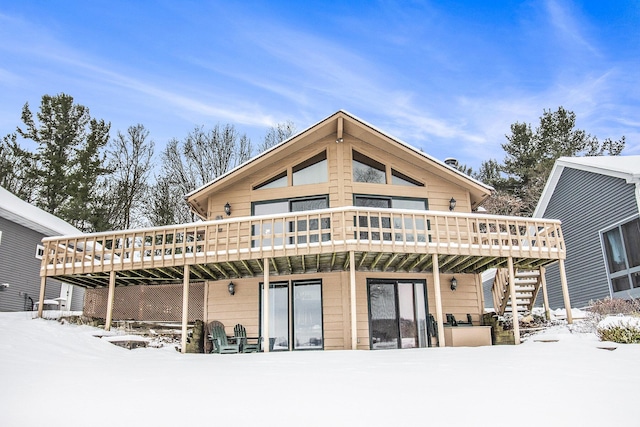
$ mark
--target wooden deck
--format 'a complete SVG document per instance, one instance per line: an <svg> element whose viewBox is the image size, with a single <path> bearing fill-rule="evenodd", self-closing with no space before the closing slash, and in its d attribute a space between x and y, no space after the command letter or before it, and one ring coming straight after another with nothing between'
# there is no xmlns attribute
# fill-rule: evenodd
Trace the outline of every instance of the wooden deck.
<svg viewBox="0 0 640 427"><path fill-rule="evenodd" d="M349 270L349 253L353 250L356 269L366 271L392 271L421 272L431 270L432 254L438 254L440 272L477 272L506 265L508 258L512 258L516 268L536 268L565 258L565 248L559 221L517 217L426 211L345 207L277 215L247 217L176 225L172 226L47 238L42 240L45 247L40 276L56 277L77 285L88 287L108 286L110 271L117 271L117 285L178 282L183 279L185 265L189 265L191 280L214 280L264 275L264 260L269 262L272 275Z"/></svg>

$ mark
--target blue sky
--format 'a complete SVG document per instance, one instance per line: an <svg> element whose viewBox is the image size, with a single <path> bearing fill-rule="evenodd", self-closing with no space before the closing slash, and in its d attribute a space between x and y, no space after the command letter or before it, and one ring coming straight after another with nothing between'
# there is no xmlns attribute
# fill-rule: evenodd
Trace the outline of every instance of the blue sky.
<svg viewBox="0 0 640 427"><path fill-rule="evenodd" d="M501 146L512 122L537 123L543 111L561 106L576 113L578 126L601 139L627 137L626 154L640 154L640 1L583 2L557 1L446 1L352 1L302 2L270 1L64 1L0 0L0 136L14 131L20 123L20 110L26 101L36 112L43 94L67 93L89 108L92 116L112 122L112 135L140 122L150 131L158 152L170 138L184 138L195 126L231 123L257 146L269 127L291 119L300 131L341 108L437 158L454 157L476 170L484 159L505 157Z"/></svg>

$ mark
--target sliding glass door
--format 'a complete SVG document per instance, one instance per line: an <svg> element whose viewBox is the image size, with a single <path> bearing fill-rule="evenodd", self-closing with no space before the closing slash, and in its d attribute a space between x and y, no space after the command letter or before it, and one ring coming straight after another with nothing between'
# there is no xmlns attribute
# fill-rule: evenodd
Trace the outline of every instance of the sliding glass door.
<svg viewBox="0 0 640 427"><path fill-rule="evenodd" d="M368 286L370 336L370 344L372 349L389 349L427 347L429 343L427 328L427 314L426 287L424 281L369 280Z"/></svg>
<svg viewBox="0 0 640 427"><path fill-rule="evenodd" d="M295 350L304 350L323 349L323 324L322 301L322 288L320 280L306 280L308 281L277 282L271 283L269 287L269 335L271 343L270 351ZM265 322L264 297L264 287L261 283L261 300L260 304L261 312L261 330Z"/></svg>

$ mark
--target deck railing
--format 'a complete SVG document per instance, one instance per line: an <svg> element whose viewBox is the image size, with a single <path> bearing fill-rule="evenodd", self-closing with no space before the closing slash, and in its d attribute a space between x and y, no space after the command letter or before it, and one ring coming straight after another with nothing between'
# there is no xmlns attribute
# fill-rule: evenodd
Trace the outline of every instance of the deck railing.
<svg viewBox="0 0 640 427"><path fill-rule="evenodd" d="M563 239L559 220L552 220L464 213L345 207L284 214L236 218L142 229L106 232L42 239L45 247L42 265L42 275L78 274L116 270L165 267L196 263L209 263L347 251L366 251L416 253L434 253L456 255L564 259L565 255Z"/></svg>

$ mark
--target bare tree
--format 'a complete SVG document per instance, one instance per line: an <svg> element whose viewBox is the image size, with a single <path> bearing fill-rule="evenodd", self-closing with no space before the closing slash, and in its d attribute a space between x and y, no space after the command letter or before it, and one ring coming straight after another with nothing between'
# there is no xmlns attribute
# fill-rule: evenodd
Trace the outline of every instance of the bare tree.
<svg viewBox="0 0 640 427"><path fill-rule="evenodd" d="M110 216L109 222L113 228L122 229L143 226L144 203L149 185L148 181L151 168L151 162L154 152L154 142L149 139L149 131L141 124L128 127L126 135L119 131L108 147L107 156L108 167L111 173L106 182L108 206L107 206Z"/></svg>
<svg viewBox="0 0 640 427"><path fill-rule="evenodd" d="M205 131L203 127L197 127L182 141L174 139L169 142L161 155L161 170L158 176L150 198L153 211L149 219L155 225L163 225L169 223L183 223L196 220L195 215L190 211L183 198L187 194L200 187L210 182L248 159L251 154L251 142L245 135L239 135L234 126L228 124L223 126L217 125L209 131ZM170 210L162 206L162 202L168 204L174 208Z"/></svg>
<svg viewBox="0 0 640 427"><path fill-rule="evenodd" d="M267 132L264 138L263 144L259 148L259 152L261 153L283 141L288 139L295 134L296 130L294 123L291 121L285 121L287 122L279 123L275 126L270 128Z"/></svg>

